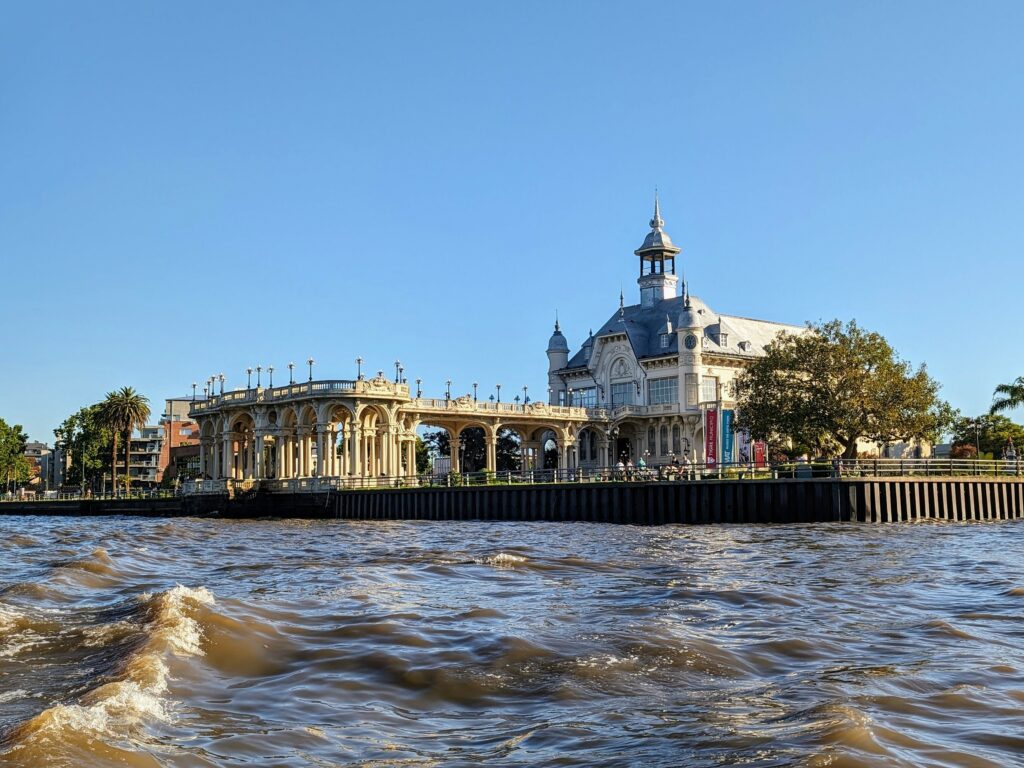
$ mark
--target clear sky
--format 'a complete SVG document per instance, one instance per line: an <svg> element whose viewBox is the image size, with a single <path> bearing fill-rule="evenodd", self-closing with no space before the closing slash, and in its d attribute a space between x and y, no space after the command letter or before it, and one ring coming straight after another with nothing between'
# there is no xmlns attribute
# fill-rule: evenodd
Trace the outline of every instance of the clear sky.
<svg viewBox="0 0 1024 768"><path fill-rule="evenodd" d="M508 398L524 385L544 396L547 346L556 307L572 348L616 310L620 285L631 303L638 302L636 249L645 237L655 185L691 290L720 312L788 322L848 317L885 334L905 359L927 364L953 405L973 414L988 407L994 385L1024 374L1021 304L1024 195L1024 70L1021 60L1022 3L348 2L30 2L0 4L0 310L5 342L0 361L0 416L48 442L63 417L122 385L136 386L156 405L223 370L231 387L245 384L245 367L274 364L276 385L286 380L286 363L315 357L317 378L353 378L357 356L392 375L396 358L436 396L451 376L455 395L501 383Z"/></svg>

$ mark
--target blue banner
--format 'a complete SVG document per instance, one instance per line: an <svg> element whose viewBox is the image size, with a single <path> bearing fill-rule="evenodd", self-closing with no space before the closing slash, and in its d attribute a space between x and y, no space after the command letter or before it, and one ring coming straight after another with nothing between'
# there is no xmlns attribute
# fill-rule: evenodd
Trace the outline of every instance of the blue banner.
<svg viewBox="0 0 1024 768"><path fill-rule="evenodd" d="M722 410L721 459L723 464L729 464L735 462L734 451L734 444L735 444L733 427L734 411L730 410Z"/></svg>

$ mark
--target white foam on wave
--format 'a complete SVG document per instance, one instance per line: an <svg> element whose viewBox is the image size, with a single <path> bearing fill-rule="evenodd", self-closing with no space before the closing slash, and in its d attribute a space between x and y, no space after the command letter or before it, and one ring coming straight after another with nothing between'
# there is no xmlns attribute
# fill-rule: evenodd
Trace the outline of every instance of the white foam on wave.
<svg viewBox="0 0 1024 768"><path fill-rule="evenodd" d="M170 712L163 696L168 688L170 673L167 661L170 656L202 656L203 629L194 614L215 603L213 594L204 587L192 588L179 585L155 596L143 595L141 599L146 605L145 642L128 656L116 675L116 679L89 692L79 703L55 705L25 723L20 729L16 739L21 745L38 740L61 739L72 734L86 733L101 739L121 739L138 729L144 722L170 719ZM97 632L97 639L104 634L101 627Z"/></svg>
<svg viewBox="0 0 1024 768"><path fill-rule="evenodd" d="M7 605L0 603L0 634L6 633L13 629L17 626L24 615Z"/></svg>
<svg viewBox="0 0 1024 768"><path fill-rule="evenodd" d="M498 567L510 567L527 562L528 559L524 556L503 552L497 554L475 559L475 562Z"/></svg>

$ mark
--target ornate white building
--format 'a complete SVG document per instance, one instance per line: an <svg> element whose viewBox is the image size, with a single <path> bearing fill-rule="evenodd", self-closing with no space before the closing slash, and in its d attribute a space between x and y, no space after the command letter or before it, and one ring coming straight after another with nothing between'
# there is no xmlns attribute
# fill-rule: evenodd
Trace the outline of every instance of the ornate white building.
<svg viewBox="0 0 1024 768"><path fill-rule="evenodd" d="M498 435L507 429L519 437L521 469L541 469L548 458L561 471L611 466L620 460L660 465L685 457L693 461L738 461L747 458L724 448L731 443L732 380L779 332L802 332L802 327L719 314L685 289L677 296L676 258L680 252L665 231L656 198L650 232L638 250L640 303L627 306L622 295L616 312L572 354L557 321L547 349L550 402L479 402L475 396L428 398L413 392L397 370L394 382L382 375L346 380L313 380L311 359L309 381L274 387L252 386L229 392L214 393L215 378L210 378L207 396L192 402L190 413L200 426L200 477L217 482L263 481L284 488L356 484L414 477L416 436L422 426L445 429L454 447L465 429L482 429L486 448L484 470L496 472ZM458 451L452 451L451 469L460 472ZM723 440L705 439L711 429Z"/></svg>
<svg viewBox="0 0 1024 768"><path fill-rule="evenodd" d="M635 253L639 260L640 303L627 306L621 293L618 309L572 353L557 321L547 349L550 405L585 406L591 421L577 437L576 460L583 467L614 464L618 459L663 464L684 456L692 460L722 459L723 447L716 444L713 457L705 454L705 411L713 409L718 434L729 444L728 422L734 405L731 381L780 332L801 333L803 327L722 314L688 291L684 282L682 295L677 295L676 260L681 251L666 234L657 197L649 233ZM727 458L739 460L738 451Z"/></svg>

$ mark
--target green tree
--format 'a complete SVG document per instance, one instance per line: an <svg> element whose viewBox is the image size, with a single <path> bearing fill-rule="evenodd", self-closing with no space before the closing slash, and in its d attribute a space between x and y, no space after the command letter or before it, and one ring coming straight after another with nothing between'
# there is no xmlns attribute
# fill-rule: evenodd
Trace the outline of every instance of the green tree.
<svg viewBox="0 0 1024 768"><path fill-rule="evenodd" d="M462 431L462 472L482 471L486 466L486 446L484 430L478 427L468 427ZM496 456L497 472L518 471L521 465L520 454L520 439L514 431L502 427L498 432L495 450ZM425 433L423 440L430 453L437 456L450 456L450 439L447 430L437 430Z"/></svg>
<svg viewBox="0 0 1024 768"><path fill-rule="evenodd" d="M415 455L416 471L417 474L425 474L429 472L431 468L431 462L430 449L427 443L421 437L417 436L416 441Z"/></svg>
<svg viewBox="0 0 1024 768"><path fill-rule="evenodd" d="M1012 421L1008 417L1001 415L984 414L974 418L962 417L957 419L953 426L953 447L962 449L969 448L976 451L979 458L1000 458L1011 440L1017 449L1024 447L1024 427Z"/></svg>
<svg viewBox="0 0 1024 768"><path fill-rule="evenodd" d="M951 412L937 396L939 385L929 377L923 365L915 370L901 359L881 335L860 329L855 322L832 321L808 326L808 331L800 334L781 334L765 347L765 355L754 361L736 380L738 426L748 428L754 438L808 446L820 454L840 453L845 458L855 458L859 438L879 443L932 438L943 430Z"/></svg>
<svg viewBox="0 0 1024 768"><path fill-rule="evenodd" d="M996 387L993 395L994 399L989 413L994 414L1024 406L1024 377L1019 377L1009 384L1001 384Z"/></svg>
<svg viewBox="0 0 1024 768"><path fill-rule="evenodd" d="M101 417L102 405L96 404L82 408L67 418L54 432L55 436L68 458L68 466L65 478L66 484L74 486L94 485L95 477L108 469L104 454L114 435L104 424Z"/></svg>
<svg viewBox="0 0 1024 768"><path fill-rule="evenodd" d="M123 436L124 442L124 473L126 482L130 476L129 468L131 435L135 428L144 426L150 415L149 400L131 387L123 387L122 389L108 393L105 400L100 404L101 422L112 432L111 454L112 488L117 489L117 459L118 437Z"/></svg>
<svg viewBox="0 0 1024 768"><path fill-rule="evenodd" d="M28 437L23 431L21 425L8 425L4 420L0 418L0 478L5 484L29 482L31 471L31 465L25 454Z"/></svg>

